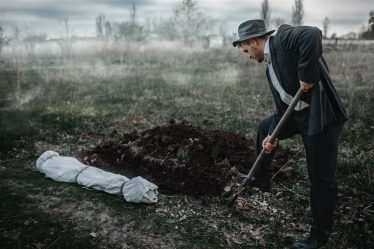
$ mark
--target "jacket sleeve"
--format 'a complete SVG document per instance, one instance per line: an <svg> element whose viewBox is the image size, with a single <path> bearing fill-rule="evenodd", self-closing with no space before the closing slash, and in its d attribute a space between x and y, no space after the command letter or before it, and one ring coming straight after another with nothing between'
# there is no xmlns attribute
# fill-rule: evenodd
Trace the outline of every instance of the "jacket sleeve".
<svg viewBox="0 0 374 249"><path fill-rule="evenodd" d="M298 56L298 64L297 68L299 80L300 80L306 83L317 83L320 81L319 66L319 59L322 54L322 37L321 32L318 28L314 27L304 26L300 26L294 28L283 40L283 44L285 47L285 49L289 49L295 51Z"/></svg>

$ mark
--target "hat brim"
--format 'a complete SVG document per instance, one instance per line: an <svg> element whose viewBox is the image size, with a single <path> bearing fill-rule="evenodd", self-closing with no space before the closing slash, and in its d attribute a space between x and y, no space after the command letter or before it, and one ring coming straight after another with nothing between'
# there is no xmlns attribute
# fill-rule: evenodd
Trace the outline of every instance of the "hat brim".
<svg viewBox="0 0 374 249"><path fill-rule="evenodd" d="M233 44L234 48L235 47L241 43L250 39L261 36L265 35L269 35L273 33L274 32L276 31L274 30L270 30L272 31L261 32L253 34L246 36L243 37L239 39L234 41Z"/></svg>

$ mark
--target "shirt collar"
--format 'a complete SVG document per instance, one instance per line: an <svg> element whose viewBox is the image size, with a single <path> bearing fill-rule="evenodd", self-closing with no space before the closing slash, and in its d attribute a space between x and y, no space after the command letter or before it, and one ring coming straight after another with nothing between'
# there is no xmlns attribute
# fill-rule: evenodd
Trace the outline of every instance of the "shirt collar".
<svg viewBox="0 0 374 249"><path fill-rule="evenodd" d="M271 63L271 58L269 44L270 37L269 37L266 42L265 44L264 51L264 56L265 64L267 65Z"/></svg>

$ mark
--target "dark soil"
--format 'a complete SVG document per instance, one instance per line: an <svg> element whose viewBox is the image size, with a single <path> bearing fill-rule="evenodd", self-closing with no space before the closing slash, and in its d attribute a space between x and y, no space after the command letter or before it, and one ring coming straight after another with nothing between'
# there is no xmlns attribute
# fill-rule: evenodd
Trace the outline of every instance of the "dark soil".
<svg viewBox="0 0 374 249"><path fill-rule="evenodd" d="M181 123L154 128L140 133L135 132L124 134L120 142L109 140L102 143L84 157L85 162L92 165L102 165L113 172L120 173L130 178L139 175L158 185L161 193L168 194L184 194L193 196L210 195L220 195L232 179L231 171L233 167L244 173L248 173L256 158L255 147L255 141L240 135L228 132L207 130ZM288 160L284 151L278 149L271 169L276 171Z"/></svg>

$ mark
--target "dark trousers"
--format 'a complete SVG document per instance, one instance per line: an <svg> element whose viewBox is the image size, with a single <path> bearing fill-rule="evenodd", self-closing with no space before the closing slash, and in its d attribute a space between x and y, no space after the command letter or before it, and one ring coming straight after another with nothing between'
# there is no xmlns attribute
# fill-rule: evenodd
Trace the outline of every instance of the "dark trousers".
<svg viewBox="0 0 374 249"><path fill-rule="evenodd" d="M292 117L279 136L279 141L297 134L301 135L305 148L308 173L311 188L310 193L311 210L313 221L311 227L311 234L322 240L327 240L332 230L333 216L333 212L335 208L337 199L336 164L337 160L339 136L343 127L343 123L334 124L325 128L323 132L313 135L307 135L307 124L305 117L302 122L295 117ZM273 115L261 121L259 128L257 139L257 154L262 150L262 141L268 134L269 128L273 119ZM256 175L257 178L268 177L270 167L275 151L265 157Z"/></svg>

